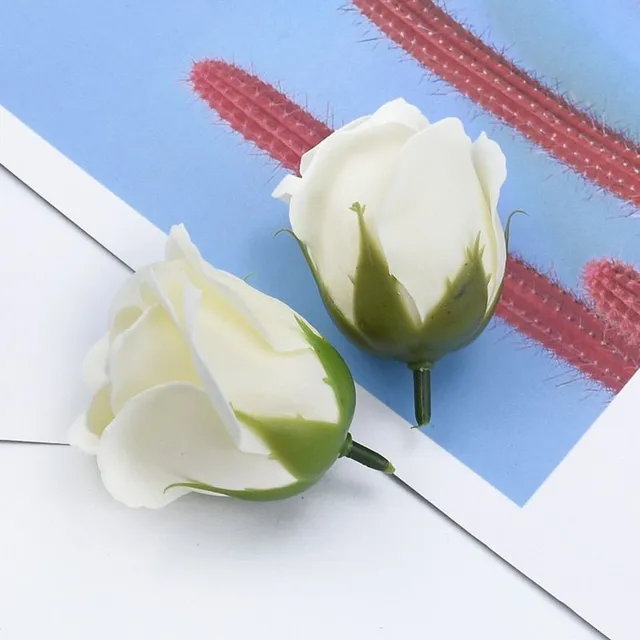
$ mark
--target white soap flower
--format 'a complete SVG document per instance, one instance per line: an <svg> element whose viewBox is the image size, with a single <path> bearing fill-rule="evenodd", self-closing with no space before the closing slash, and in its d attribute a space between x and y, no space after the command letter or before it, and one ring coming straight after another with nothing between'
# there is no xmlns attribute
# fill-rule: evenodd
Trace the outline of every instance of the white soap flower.
<svg viewBox="0 0 640 640"><path fill-rule="evenodd" d="M363 117L340 128L303 156L299 176L286 176L273 194L289 204L291 228L303 249L330 314L348 337L375 354L404 361L416 372L418 385L428 384L428 372L440 357L469 343L481 333L494 312L502 288L507 256L505 235L497 210L500 191L506 177L506 161L498 144L482 134L472 143L459 119L447 118L432 124L413 106L400 99L387 103L371 116ZM423 411L418 422L429 420ZM426 394L417 402L428 402Z"/></svg>
<svg viewBox="0 0 640 640"><path fill-rule="evenodd" d="M286 305L258 291L239 278L214 268L203 260L182 226L173 228L167 244L166 260L141 270L127 282L113 303L108 335L93 348L86 361L85 375L94 397L85 415L72 426L70 442L96 457L104 485L114 498L130 506L161 507L190 491L200 491L257 500L282 498L299 493L318 480L340 455L355 457L349 430L355 403L354 384L348 369L334 349Z"/></svg>

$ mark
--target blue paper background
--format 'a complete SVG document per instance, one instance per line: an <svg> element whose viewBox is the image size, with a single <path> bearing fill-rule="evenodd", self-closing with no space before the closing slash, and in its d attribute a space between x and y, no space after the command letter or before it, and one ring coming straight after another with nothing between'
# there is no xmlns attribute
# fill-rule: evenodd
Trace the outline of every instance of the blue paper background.
<svg viewBox="0 0 640 640"><path fill-rule="evenodd" d="M273 238L274 231L287 225L286 207L269 196L283 173L226 128L214 125L214 114L193 96L185 80L194 59L220 56L256 70L267 82L278 83L319 117L330 114L336 126L377 108L383 102L401 95L419 106L432 121L452 114L461 118L474 138L483 129L501 143L509 162L509 177L502 196L502 213L524 207L531 217L514 221L512 248L544 270L552 270L564 286L578 290L581 266L591 257L614 256L636 263L640 258L640 224L620 202L596 190L427 73L383 38L357 13L343 11L343 0L304 1L184 0L177 2L106 0L88 3L83 0L27 1L0 3L0 102L96 178L165 230L183 220L211 263L241 275L252 273L251 284L290 303L330 338L344 354L359 382L407 419L412 419L411 379L404 367L362 355L342 338L328 319L297 248L288 237ZM518 504L523 505L606 406L610 396L497 321L474 345L441 361L434 376L434 420L427 434ZM532 69L616 124L634 133L638 126L640 97L640 7L630 0L610 0L607 4L570 1L504 2L497 0L458 0L447 3L451 10L528 69Z"/></svg>

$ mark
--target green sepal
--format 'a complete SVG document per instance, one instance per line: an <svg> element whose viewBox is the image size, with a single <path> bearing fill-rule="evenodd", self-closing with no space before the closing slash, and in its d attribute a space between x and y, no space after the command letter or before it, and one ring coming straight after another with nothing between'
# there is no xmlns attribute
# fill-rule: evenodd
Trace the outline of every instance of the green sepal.
<svg viewBox="0 0 640 640"><path fill-rule="evenodd" d="M431 365L445 355L466 345L476 337L485 320L488 302L487 277L482 260L483 249L480 245L480 234L465 251L465 260L457 275L452 279L447 280L445 294L438 305L434 308L421 327L417 347L409 360L404 360L415 367Z"/></svg>
<svg viewBox="0 0 640 640"><path fill-rule="evenodd" d="M338 458L346 437L346 431L334 423L296 418L275 418L253 417L236 409L235 414L238 419L255 433L267 446L271 453L271 457L279 462L298 480L312 483L325 473Z"/></svg>
<svg viewBox="0 0 640 640"><path fill-rule="evenodd" d="M333 390L339 408L339 425L345 432L349 429L355 412L356 400L356 392L354 380L347 365L336 349L325 339L319 335L300 317L295 317L308 343L314 351L327 375L325 381Z"/></svg>
<svg viewBox="0 0 640 640"><path fill-rule="evenodd" d="M489 307L488 307L483 321L478 328L477 332L468 339L465 343L461 344L461 348L473 342L485 329L495 314L496 310L501 298L504 287L504 276L499 286L493 301ZM522 210L514 210L508 217L504 232L506 248L508 253L509 246L510 230L512 219L518 214L527 216L528 214Z"/></svg>
<svg viewBox="0 0 640 640"><path fill-rule="evenodd" d="M249 501L272 501L284 499L294 496L307 490L313 483L298 482L282 487L271 489L258 489L230 490L217 487L204 483L195 481L185 481L171 484L164 489L165 493L173 488L182 487L217 494Z"/></svg>
<svg viewBox="0 0 640 640"><path fill-rule="evenodd" d="M521 215L528 216L526 212L522 210L516 209L510 213L507 219L507 222L505 226L505 232L504 232L507 251L509 247L510 231L512 220L515 216L519 214Z"/></svg>
<svg viewBox="0 0 640 640"><path fill-rule="evenodd" d="M360 251L354 279L354 314L356 328L377 355L403 359L418 330L418 326L411 317L401 296L398 283L395 277L391 275L387 261L377 239L368 230L364 219L365 207L356 202L350 209L355 212L358 218L360 242Z"/></svg>
<svg viewBox="0 0 640 640"><path fill-rule="evenodd" d="M343 334L350 340L358 346L367 350L372 350L365 337L359 333L352 323L348 321L346 317L334 302L328 293L317 272L308 250L304 243L296 237L292 230L284 229L278 233L285 232L292 236L296 241L302 253L314 279L324 305L333 320Z"/></svg>
<svg viewBox="0 0 640 640"><path fill-rule="evenodd" d="M265 443L272 453L272 457L276 459L295 477L302 482L313 483L323 475L339 457L355 412L355 385L348 367L335 349L323 338L315 333L305 321L296 315L296 319L305 338L316 354L326 374L325 382L332 388L338 408L339 416L337 423L306 419L302 417L292 418L268 418L249 415L234 408L235 416L254 432Z"/></svg>

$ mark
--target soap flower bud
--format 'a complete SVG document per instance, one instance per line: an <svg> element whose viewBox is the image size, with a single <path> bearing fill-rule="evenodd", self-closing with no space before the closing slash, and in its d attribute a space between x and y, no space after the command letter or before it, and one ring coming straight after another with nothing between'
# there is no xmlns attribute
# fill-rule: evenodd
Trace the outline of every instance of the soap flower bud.
<svg viewBox="0 0 640 640"><path fill-rule="evenodd" d="M417 108L400 99L385 104L377 112L343 126L305 154L301 160L300 176L287 175L272 194L288 203L291 228L312 271L326 307L341 331L358 345L375 354L405 362L414 372L417 425L427 424L430 416L430 370L440 358L469 344L482 333L496 309L505 276L507 241L498 213L499 194L506 177L506 160L498 144L482 133L473 143L458 118L447 118L431 124Z"/></svg>

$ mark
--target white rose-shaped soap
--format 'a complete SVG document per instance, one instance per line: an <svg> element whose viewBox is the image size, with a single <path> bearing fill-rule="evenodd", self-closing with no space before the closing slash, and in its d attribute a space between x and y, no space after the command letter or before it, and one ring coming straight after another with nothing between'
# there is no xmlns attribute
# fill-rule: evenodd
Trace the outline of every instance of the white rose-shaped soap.
<svg viewBox="0 0 640 640"><path fill-rule="evenodd" d="M289 204L291 229L301 245L315 277L327 309L347 336L373 353L403 361L424 381L433 364L446 354L467 344L480 334L493 314L503 283L507 253L505 236L497 209L500 190L506 176L506 162L499 145L483 134L473 143L457 118L447 118L432 124L413 106L400 99L388 103L372 114L341 127L302 157L299 176L288 175L273 193Z"/></svg>
<svg viewBox="0 0 640 640"><path fill-rule="evenodd" d="M149 266L134 275L117 296L111 313L108 335L95 346L85 362L85 375L94 395L87 412L71 429L70 442L88 453L95 454L104 485L114 498L130 506L161 507L191 490L258 500L280 498L299 493L318 480L340 455L348 455L353 443L348 432L355 404L354 384L348 369L335 350L286 305L252 288L247 283L204 262L183 227L174 227L167 243L166 261Z"/></svg>

